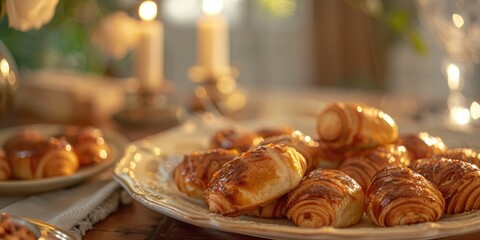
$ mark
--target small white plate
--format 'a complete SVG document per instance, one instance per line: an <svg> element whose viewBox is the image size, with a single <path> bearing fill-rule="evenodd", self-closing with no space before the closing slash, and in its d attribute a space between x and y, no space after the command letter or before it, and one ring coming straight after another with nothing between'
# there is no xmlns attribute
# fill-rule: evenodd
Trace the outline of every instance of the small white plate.
<svg viewBox="0 0 480 240"><path fill-rule="evenodd" d="M105 140L110 144L111 150L111 157L105 162L96 165L81 167L74 175L32 180L10 180L0 181L0 194L11 195L24 195L40 193L59 189L75 185L87 179L96 175L105 170L121 158L124 152L124 147L128 144L128 140L122 135L113 131L101 130L103 131ZM37 125L28 125L5 129L0 130L0 146L12 135L25 128L35 129L48 136L57 133L63 125L35 124Z"/></svg>
<svg viewBox="0 0 480 240"><path fill-rule="evenodd" d="M128 146L125 155L116 166L114 173L115 178L129 193L136 200L147 207L153 210L184 222L199 226L230 232L266 238L281 239L429 239L467 233L480 230L480 211L442 217L438 222L386 228L377 227L365 217L359 224L346 228L323 227L315 229L297 227L287 219L264 219L253 217L243 216L232 218L210 213L207 207L203 201L189 197L178 190L171 178L172 171L184 156L180 154L204 147L214 130L229 125L221 124L213 124L198 126L187 122L187 124L169 131L143 139ZM423 127L408 123L398 123L402 126L403 132L417 132L421 130L427 131L433 135L442 137L448 146L480 146L479 141L474 134L469 135L434 126ZM282 120L259 120L240 124L246 127L255 128L282 123L289 124L308 134L312 134L315 127L314 119L287 118Z"/></svg>

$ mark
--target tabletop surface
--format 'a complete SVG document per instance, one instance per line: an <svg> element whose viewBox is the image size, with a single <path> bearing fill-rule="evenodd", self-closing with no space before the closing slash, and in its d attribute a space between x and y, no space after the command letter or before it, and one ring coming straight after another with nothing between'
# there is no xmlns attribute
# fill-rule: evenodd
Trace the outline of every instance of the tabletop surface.
<svg viewBox="0 0 480 240"><path fill-rule="evenodd" d="M138 202L132 200L132 203L119 207L119 209L102 221L95 224L91 230L87 231L83 239L89 240L106 239L104 240L113 239L119 240L124 239L132 240L141 239L208 239L212 240L217 239L259 239L259 238L231 233L191 225L166 216L150 209ZM122 133L131 141L138 140L150 135L161 132L168 128L158 126L152 127L134 127L122 126L113 121L94 123L103 128L110 128ZM28 124L33 123L44 123L42 119L28 115L19 115L2 123L3 127L14 125ZM453 236L441 239L462 239L466 240L473 239L480 239L480 231L459 236ZM84 121L81 124L89 123Z"/></svg>

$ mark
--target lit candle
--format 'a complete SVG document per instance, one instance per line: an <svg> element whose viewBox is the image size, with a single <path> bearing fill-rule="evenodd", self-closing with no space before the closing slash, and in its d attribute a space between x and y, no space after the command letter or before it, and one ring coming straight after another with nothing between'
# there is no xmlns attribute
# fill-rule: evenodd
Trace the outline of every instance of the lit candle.
<svg viewBox="0 0 480 240"><path fill-rule="evenodd" d="M205 68L206 71L210 74L220 74L226 71L229 67L229 53L228 24L225 18L220 13L222 10L223 4L222 0L204 0L202 5L204 16L197 22L197 37L198 65Z"/></svg>
<svg viewBox="0 0 480 240"><path fill-rule="evenodd" d="M161 87L163 79L163 24L159 21L155 20L157 13L157 6L155 2L148 0L141 3L139 10L139 15L142 20L139 25L139 37L136 50L135 63L135 69L136 75L140 81L141 87L143 91L152 92L156 92Z"/></svg>

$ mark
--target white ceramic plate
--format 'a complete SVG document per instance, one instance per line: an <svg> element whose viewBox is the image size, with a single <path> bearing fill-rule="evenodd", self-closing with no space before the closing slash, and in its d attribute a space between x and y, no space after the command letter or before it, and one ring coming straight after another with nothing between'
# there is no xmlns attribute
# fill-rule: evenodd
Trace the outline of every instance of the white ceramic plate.
<svg viewBox="0 0 480 240"><path fill-rule="evenodd" d="M127 145L128 141L123 135L113 131L102 130L104 133L105 140L110 144L111 150L111 157L106 161L100 164L90 166L82 167L74 174L70 176L55 177L35 180L12 180L0 181L0 194L11 195L22 195L33 194L55 190L75 185L89 178L98 174L111 166L123 156L124 147ZM49 135L57 133L62 126L60 125L39 124L35 125L29 125L5 129L0 130L0 146L11 136L24 128L30 128L38 130L42 133Z"/></svg>
<svg viewBox="0 0 480 240"><path fill-rule="evenodd" d="M181 153L189 152L194 149L203 149L214 130L227 126L223 124L211 124L199 127L191 123L182 126L161 134L152 136L132 144L126 149L126 154L117 165L114 171L116 180L128 191L133 198L147 207L171 217L194 225L216 229L224 231L267 238L282 239L428 239L466 233L480 230L480 211L443 217L440 221L433 223L425 223L407 226L384 228L377 227L364 217L360 223L348 228L342 228L324 227L316 229L301 228L293 225L288 219L273 220L244 216L234 218L226 217L210 213L205 204L200 200L191 198L180 192L171 179L171 173L175 167L182 159ZM455 132L439 127L431 126L427 129L414 124L404 123L399 123L404 132L416 132L420 130L426 130L435 135L441 136L449 146L480 146L474 136ZM244 126L254 128L282 123L291 124L306 133L311 133L315 126L314 119L287 118L283 119L254 121L240 124Z"/></svg>

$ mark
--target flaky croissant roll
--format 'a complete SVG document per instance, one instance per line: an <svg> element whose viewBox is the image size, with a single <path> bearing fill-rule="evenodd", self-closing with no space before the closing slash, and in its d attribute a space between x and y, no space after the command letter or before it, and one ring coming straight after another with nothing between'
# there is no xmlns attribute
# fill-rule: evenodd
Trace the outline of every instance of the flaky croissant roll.
<svg viewBox="0 0 480 240"><path fill-rule="evenodd" d="M386 227L419 223L433 221L437 221L443 214L445 203L441 193L435 186L435 185L420 175L407 168L399 167L387 167L375 175L366 195L366 215L378 226Z"/></svg>
<svg viewBox="0 0 480 240"><path fill-rule="evenodd" d="M33 146L26 146L26 148L18 147L19 152L9 159L13 173L15 178L24 180L46 178L50 177L72 175L78 170L79 164L78 159L72 148L65 139L52 137Z"/></svg>
<svg viewBox="0 0 480 240"><path fill-rule="evenodd" d="M480 167L480 154L477 149L465 148L450 148L452 149L447 149L445 152L433 155L435 156L433 157L442 157L452 159L460 160L466 162L471 163L477 166L478 167Z"/></svg>
<svg viewBox="0 0 480 240"><path fill-rule="evenodd" d="M281 197L271 202L264 206L256 207L253 211L246 213L246 215L258 217L263 218L284 218L286 215L286 211L285 207L287 198L287 194L286 194Z"/></svg>
<svg viewBox="0 0 480 240"><path fill-rule="evenodd" d="M446 204L445 209L445 214L453 214L465 212L480 208L480 201L478 200L480 195L480 171L478 167L472 164L463 161L444 158L425 158L414 161L410 168L422 175L433 183L440 191L445 199Z"/></svg>
<svg viewBox="0 0 480 240"><path fill-rule="evenodd" d="M209 207L209 211L227 216L237 216L251 211L259 206L263 206L285 194L298 185L306 170L306 163L304 157L293 148L283 145L267 144L248 151L228 162L218 171L214 175L205 192L205 201Z"/></svg>
<svg viewBox="0 0 480 240"><path fill-rule="evenodd" d="M266 127L260 128L255 131L258 135L265 139L270 137L282 135L288 135L292 134L295 130L292 126L286 125L278 125L280 126L270 127Z"/></svg>
<svg viewBox="0 0 480 240"><path fill-rule="evenodd" d="M447 149L447 147L441 138L433 136L426 132L421 132L416 134L403 134L399 136L397 144L405 146L411 155L411 159L414 160L422 158L427 158L431 157L435 154L439 154L444 153Z"/></svg>
<svg viewBox="0 0 480 240"><path fill-rule="evenodd" d="M235 158L238 154L238 150L215 149L204 152L194 152L184 156L183 160L175 169L173 173L173 179L179 190L193 197L202 199L204 190L216 171L220 169L225 163Z"/></svg>
<svg viewBox="0 0 480 240"><path fill-rule="evenodd" d="M396 166L407 167L410 162L409 155L405 147L388 143L387 145L364 151L354 155L348 158L340 165L339 169L347 174L357 181L364 191L366 191L374 175L381 170L388 166Z"/></svg>
<svg viewBox="0 0 480 240"><path fill-rule="evenodd" d="M80 166L84 166L88 165L101 163L107 160L110 156L111 149L109 145L103 136L103 132L99 129L94 127L89 126L87 127L69 126L62 130L60 134L61 137L65 137L72 146L74 151L77 155L79 162Z"/></svg>
<svg viewBox="0 0 480 240"><path fill-rule="evenodd" d="M310 137L305 135L299 131L296 131L289 135L282 135L274 136L267 138L258 145L271 144L269 143L278 144L283 144L287 146L295 148L300 154L302 154L305 159L307 164L307 168L306 172L309 172L317 168L319 162L319 158L318 153L316 149L319 144Z"/></svg>
<svg viewBox="0 0 480 240"><path fill-rule="evenodd" d="M256 133L257 132L242 129L242 130L235 128L229 128L227 129L223 129L216 132L210 140L209 150L210 149L222 148L227 149L235 149L241 152L247 151L252 147L256 145L264 139Z"/></svg>
<svg viewBox="0 0 480 240"><path fill-rule="evenodd" d="M398 137L398 128L395 122L389 115L374 107L360 104L338 103L334 103L327 106L317 117L317 132L319 137L319 141L325 142L329 147L352 151L356 151L370 148L395 142Z"/></svg>
<svg viewBox="0 0 480 240"><path fill-rule="evenodd" d="M12 174L12 172L8 162L7 162L5 154L3 150L0 150L0 181L5 180L10 178Z"/></svg>
<svg viewBox="0 0 480 240"><path fill-rule="evenodd" d="M305 176L297 187L290 191L288 195L286 209L288 218L295 224L302 227L316 228L324 226L345 227L353 225L359 222L363 216L364 194L360 186L350 177L341 171L333 169L316 169Z"/></svg>

